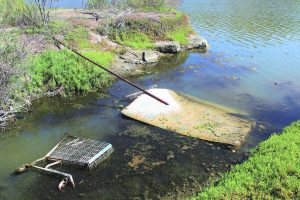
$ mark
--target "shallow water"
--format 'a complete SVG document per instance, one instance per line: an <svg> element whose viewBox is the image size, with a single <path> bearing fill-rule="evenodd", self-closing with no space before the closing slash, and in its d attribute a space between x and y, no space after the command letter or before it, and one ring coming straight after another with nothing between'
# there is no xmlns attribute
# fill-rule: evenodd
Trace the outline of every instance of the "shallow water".
<svg viewBox="0 0 300 200"><path fill-rule="evenodd" d="M224 146L178 135L122 117L118 109L127 104L122 96L136 91L120 82L116 82L107 91L111 96L100 93L95 93L63 100L58 98L42 99L34 103L32 110L25 118L19 119L17 125L1 134L0 143L0 199L131 199L136 197L141 199L165 197L172 199L176 196L193 193L200 189L199 185L203 184L211 177L229 169L231 165L242 162L247 156L247 151L261 141L266 139L275 131L280 131L282 127L300 118L300 84L298 80L300 76L300 2L295 0L283 1L253 0L249 1L229 0L219 1L187 0L182 2L180 8L189 14L192 24L196 31L207 39L212 47L206 54L195 53L183 54L161 61L150 75L131 79L146 87L154 83L161 87L176 90L211 102L249 113L249 117L257 121L257 126L237 153ZM32 161L44 155L58 142L62 139L65 133L109 142L113 144L115 151L111 158L96 170L91 172L68 169L74 176L77 187L73 191L69 186L64 193L58 193L56 188L60 179L31 171L17 177L12 173L14 169L24 163ZM145 158L145 162L134 169L127 164L137 156Z"/></svg>

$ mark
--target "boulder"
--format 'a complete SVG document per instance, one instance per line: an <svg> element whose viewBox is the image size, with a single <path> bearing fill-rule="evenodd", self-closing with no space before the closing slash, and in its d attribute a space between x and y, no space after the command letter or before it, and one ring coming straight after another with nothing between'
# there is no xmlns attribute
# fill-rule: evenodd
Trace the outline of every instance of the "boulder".
<svg viewBox="0 0 300 200"><path fill-rule="evenodd" d="M208 42L202 37L198 35L192 35L189 37L189 41L188 44L185 48L188 50L207 50L209 47Z"/></svg>
<svg viewBox="0 0 300 200"><path fill-rule="evenodd" d="M158 55L154 52L151 50L147 50L149 51L144 51L143 54L143 61L147 63L153 63L158 62Z"/></svg>
<svg viewBox="0 0 300 200"><path fill-rule="evenodd" d="M155 43L156 48L159 52L166 53L175 54L181 51L181 47L179 43L180 42L172 41L160 41Z"/></svg>
<svg viewBox="0 0 300 200"><path fill-rule="evenodd" d="M125 62L130 63L137 64L141 64L145 63L143 61L143 55L142 57L143 52L137 51L128 51L124 54L119 56L121 57L120 58L124 60Z"/></svg>

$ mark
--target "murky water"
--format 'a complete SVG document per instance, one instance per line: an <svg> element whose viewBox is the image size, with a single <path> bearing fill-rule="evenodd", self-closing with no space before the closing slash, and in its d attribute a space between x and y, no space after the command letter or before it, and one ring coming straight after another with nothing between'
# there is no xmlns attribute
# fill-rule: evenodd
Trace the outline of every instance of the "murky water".
<svg viewBox="0 0 300 200"><path fill-rule="evenodd" d="M1 135L0 142L0 199L140 199L167 197L173 200L175 195L179 198L196 191L211 177L230 169L231 165L242 162L247 156L247 150L294 120L300 119L300 67L300 2L295 0L283 1L270 0L272 1L254 0L249 1L229 0L219 1L187 0L182 2L180 9L189 12L194 29L206 38L212 47L206 54L186 53L160 62L150 75L131 79L138 84L146 86L153 84L186 93L221 105L235 108L247 113L258 122L256 128L239 151L233 152L224 146L181 136L122 117L118 109L127 103L122 96L135 91L118 81L106 91L110 96L101 93L97 93L65 99L54 98L40 100L34 104L30 113L18 121L17 125ZM65 133L106 141L113 144L115 151L111 158L93 172L84 172L74 169L64 169L73 173L77 186L75 190L69 188L63 193L59 193L56 188L59 179L31 171L18 176L12 173L14 169L22 164L36 159L44 155L63 137ZM133 169L128 163L137 156L146 160Z"/></svg>

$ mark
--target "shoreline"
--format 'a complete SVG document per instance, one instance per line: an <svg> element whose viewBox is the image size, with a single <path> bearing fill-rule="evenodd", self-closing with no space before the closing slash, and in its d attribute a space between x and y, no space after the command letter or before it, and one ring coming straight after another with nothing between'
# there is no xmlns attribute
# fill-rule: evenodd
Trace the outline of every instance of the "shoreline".
<svg viewBox="0 0 300 200"><path fill-rule="evenodd" d="M2 128L6 128L6 122L16 122L15 115L27 110L30 105L32 100L45 96L63 95L73 93L87 93L105 88L116 78L112 77L109 78L93 77L99 85L81 86L77 86L71 81L68 86L65 85L63 79L60 75L50 74L39 75L39 79L43 79L44 83L36 82L34 77L39 74L41 69L45 70L50 67L43 64L43 59L52 59L54 63L57 58L65 60L69 59L64 47L60 45L57 46L42 33L47 31L64 41L73 48L89 56L97 62L118 74L125 77L139 76L149 73L146 71L155 66L161 58L170 57L184 51L194 51L205 52L209 46L206 40L192 31L189 20L186 14L174 10L165 13L155 12L125 12L120 16L129 20L128 30L114 28L114 23L110 25L113 29L112 33L101 34L103 24L112 23L105 18L99 21L85 13L91 13L86 10L70 9L60 9L55 11L51 16L51 22L46 30L28 26L19 28L13 27L7 28L5 34L15 33L17 43L16 46L21 46L28 54L21 65L25 65L24 73L26 81L17 81L21 88L21 98L22 106L12 105L2 105L2 110L8 114L0 119ZM158 26L164 26L161 24L165 24L164 37L172 37L170 30L175 30L173 39L163 40L156 36L155 29ZM143 30L137 29L145 21L149 22L143 25L155 32L138 32ZM31 88L27 93L27 81L33 82ZM173 22L179 20L183 21L174 27ZM188 29L184 32L177 32L177 30L181 31L185 27ZM33 60L38 60L41 64L35 62L29 63ZM117 15L114 20L119 20L120 15ZM112 35L115 31L117 31L119 35ZM144 44L149 44L150 46L143 48ZM101 76L107 76L98 70ZM63 52L63 58L59 58L61 53ZM83 84L86 80L78 80ZM10 106L10 111L4 108ZM96 12L100 15L99 11L92 11L92 13ZM135 27L129 28L133 23ZM103 11L103 13L109 13L109 11ZM69 76L76 76L74 73ZM25 79L22 76L18 79ZM78 59L74 57L70 60ZM65 68L68 66L63 66L60 68ZM11 101L8 96L7 101ZM50 52L51 57L47 56ZM50 73L46 71L41 73ZM66 73L62 71L58 73ZM72 90L68 89L76 87ZM13 92L12 96L16 96Z"/></svg>

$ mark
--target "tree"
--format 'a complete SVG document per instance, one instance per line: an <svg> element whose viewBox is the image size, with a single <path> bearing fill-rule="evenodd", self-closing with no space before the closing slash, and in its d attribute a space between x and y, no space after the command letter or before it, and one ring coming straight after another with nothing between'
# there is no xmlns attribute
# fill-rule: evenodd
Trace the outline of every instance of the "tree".
<svg viewBox="0 0 300 200"><path fill-rule="evenodd" d="M42 22L45 24L49 22L50 11L52 7L53 3L56 0L33 0L35 1L35 5L36 5L39 11L39 13L41 17Z"/></svg>

